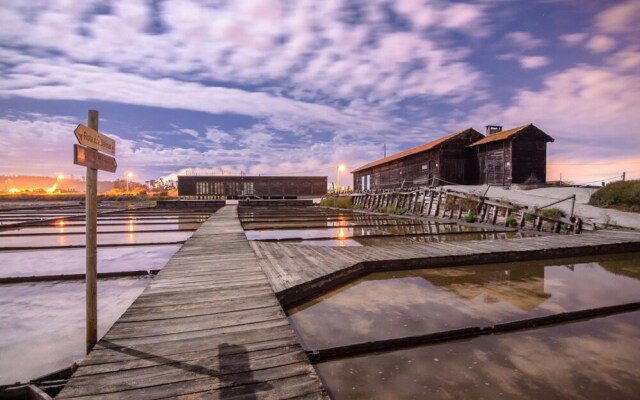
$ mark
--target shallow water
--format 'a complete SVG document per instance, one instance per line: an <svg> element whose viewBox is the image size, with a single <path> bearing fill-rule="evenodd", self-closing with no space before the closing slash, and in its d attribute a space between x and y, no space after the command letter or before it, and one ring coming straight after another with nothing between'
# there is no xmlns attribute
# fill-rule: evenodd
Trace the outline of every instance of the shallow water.
<svg viewBox="0 0 640 400"><path fill-rule="evenodd" d="M564 312L640 301L640 265L636 262L640 254L634 253L586 259L538 261L449 268L442 268L372 274L289 310L289 318L306 349L326 348L369 341L402 337L476 326L483 326Z"/></svg>
<svg viewBox="0 0 640 400"><path fill-rule="evenodd" d="M132 231L125 233L118 233L98 235L97 239L98 245L119 244L144 244L168 242L174 242L187 240L193 233L193 231L141 232ZM86 243L86 239L84 235L63 235L39 236L20 236L0 237L0 249L4 248L27 247L62 246L82 246Z"/></svg>
<svg viewBox="0 0 640 400"><path fill-rule="evenodd" d="M334 399L542 399L548 400L583 399L637 399L640 392L640 370L637 366L640 355L640 311L595 319L499 335L491 335L465 340L330 361L314 365L322 380Z"/></svg>
<svg viewBox="0 0 640 400"><path fill-rule="evenodd" d="M425 223L416 225L387 226L365 227L344 227L328 228L306 229L274 229L256 230L244 231L248 240L272 240L295 239L340 239L364 236L399 235L413 235L438 234L456 232L468 232L485 231L476 227L462 226L451 224Z"/></svg>
<svg viewBox="0 0 640 400"><path fill-rule="evenodd" d="M60 250L14 251L0 252L0 277L12 277L46 275L81 274L85 272L85 264L86 260L85 249L64 249ZM161 269L166 263L179 249L182 245L166 245L162 246L147 246L104 248L98 248L98 273L109 272Z"/></svg>
<svg viewBox="0 0 640 400"><path fill-rule="evenodd" d="M342 247L376 246L380 246L396 244L409 244L458 241L479 240L494 240L515 239L539 236L533 233L511 232L488 232L486 233L475 233L431 235L415 236L394 236L384 237L366 238L324 239L292 240L286 242L298 245L319 246Z"/></svg>
<svg viewBox="0 0 640 400"><path fill-rule="evenodd" d="M85 354L85 282L46 282L48 283L2 285L0 292L0 384L7 384L19 381L23 382L57 370L68 367L75 361L83 358ZM148 278L127 279L98 280L98 337L103 336L108 329L131 304L149 282Z"/></svg>
<svg viewBox="0 0 640 400"><path fill-rule="evenodd" d="M153 230L197 229L202 224L198 222L192 222L190 223L151 224L137 223L98 225L97 228L97 233L120 231L131 231L135 232ZM85 228L84 224L70 223L59 223L54 226L46 227L24 227L0 232L0 244L4 235L17 235L43 234L85 233Z"/></svg>

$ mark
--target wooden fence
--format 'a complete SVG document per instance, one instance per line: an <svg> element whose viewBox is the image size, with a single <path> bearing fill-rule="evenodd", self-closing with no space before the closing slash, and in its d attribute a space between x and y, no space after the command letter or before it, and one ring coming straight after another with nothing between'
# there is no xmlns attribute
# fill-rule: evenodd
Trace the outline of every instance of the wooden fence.
<svg viewBox="0 0 640 400"><path fill-rule="evenodd" d="M522 206L477 195L438 188L431 188L424 190L417 190L406 192L363 193L344 195L350 197L356 209L393 213L398 213L416 216L435 217L454 219L462 219L471 214L476 218L473 222L486 223L494 225L499 224L506 226L542 231L576 233L582 233L582 222L580 218L569 218L545 216L534 210L529 210Z"/></svg>

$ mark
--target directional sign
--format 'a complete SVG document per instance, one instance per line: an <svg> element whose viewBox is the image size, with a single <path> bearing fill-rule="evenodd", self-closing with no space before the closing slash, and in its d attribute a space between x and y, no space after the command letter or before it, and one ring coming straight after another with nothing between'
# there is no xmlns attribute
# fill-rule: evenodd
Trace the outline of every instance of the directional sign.
<svg viewBox="0 0 640 400"><path fill-rule="evenodd" d="M99 132L84 125L80 124L75 130L74 132L80 144L105 153L115 156L115 140Z"/></svg>
<svg viewBox="0 0 640 400"><path fill-rule="evenodd" d="M116 159L114 158L87 147L75 144L74 147L74 164L114 173L116 172L117 166Z"/></svg>

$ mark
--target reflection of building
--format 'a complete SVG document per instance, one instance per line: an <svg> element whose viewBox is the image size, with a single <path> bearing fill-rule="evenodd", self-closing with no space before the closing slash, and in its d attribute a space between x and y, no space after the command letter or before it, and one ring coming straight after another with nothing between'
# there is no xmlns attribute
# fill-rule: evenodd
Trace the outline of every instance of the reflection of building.
<svg viewBox="0 0 640 400"><path fill-rule="evenodd" d="M499 264L453 268L428 269L415 271L415 276L420 276L439 287L465 299L472 299L484 294L485 302L501 302L510 304L524 311L531 311L552 296L544 291L544 283L545 263L533 263L526 265L512 265ZM414 275L412 271L407 274Z"/></svg>
<svg viewBox="0 0 640 400"><path fill-rule="evenodd" d="M319 197L325 195L327 191L327 177L317 176L178 176L178 192L180 197L205 199L210 198L254 198L275 199L307 197Z"/></svg>
<svg viewBox="0 0 640 400"><path fill-rule="evenodd" d="M353 171L354 177L354 188L358 190L375 190L414 187L452 183L457 184L478 184L509 185L513 183L546 183L546 144L555 140L532 124L503 131L501 126L487 126L486 137L471 128L455 133L367 164Z"/></svg>

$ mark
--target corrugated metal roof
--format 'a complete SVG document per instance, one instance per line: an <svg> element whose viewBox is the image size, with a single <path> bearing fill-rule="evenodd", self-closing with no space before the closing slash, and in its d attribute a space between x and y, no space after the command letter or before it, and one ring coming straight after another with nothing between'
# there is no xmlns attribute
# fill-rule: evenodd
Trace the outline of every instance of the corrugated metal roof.
<svg viewBox="0 0 640 400"><path fill-rule="evenodd" d="M353 173L358 172L364 170L380 165L385 164L404 157L430 150L447 141L459 135L467 132L474 129L468 127L467 129L457 132L451 134L435 140L407 150L392 155L367 164L360 167L350 172Z"/></svg>
<svg viewBox="0 0 640 400"><path fill-rule="evenodd" d="M548 141L552 142L555 140L538 128L532 124L528 124L497 133L486 136L482 139L469 145L469 147L472 147L488 143L504 140L511 138L520 132L527 128L531 127L535 129L544 135L548 137Z"/></svg>

